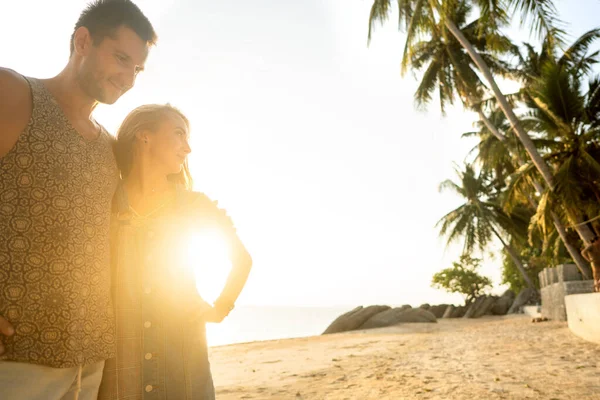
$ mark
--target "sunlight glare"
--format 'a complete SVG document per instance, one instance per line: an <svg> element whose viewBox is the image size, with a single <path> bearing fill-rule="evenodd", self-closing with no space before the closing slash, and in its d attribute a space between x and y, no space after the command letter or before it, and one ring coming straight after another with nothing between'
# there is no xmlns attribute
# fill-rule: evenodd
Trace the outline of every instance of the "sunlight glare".
<svg viewBox="0 0 600 400"><path fill-rule="evenodd" d="M209 303L213 303L219 295L226 281L229 272L231 268L231 263L228 256L228 251L225 239L220 232L210 230L203 232L197 232L190 237L188 244L187 261L194 272L196 280L196 287L198 292L203 299Z"/></svg>

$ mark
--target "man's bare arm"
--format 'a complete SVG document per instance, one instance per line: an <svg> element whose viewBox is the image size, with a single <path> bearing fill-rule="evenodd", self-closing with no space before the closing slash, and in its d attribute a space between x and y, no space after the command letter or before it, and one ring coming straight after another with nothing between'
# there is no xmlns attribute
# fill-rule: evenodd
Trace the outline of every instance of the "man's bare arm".
<svg viewBox="0 0 600 400"><path fill-rule="evenodd" d="M0 159L6 155L13 147L17 141L20 135L26 127L31 116L32 104L30 89L28 84L23 77L11 70L0 67ZM14 334L14 329L7 319L0 316L0 354L4 354L3 336L10 336Z"/></svg>
<svg viewBox="0 0 600 400"><path fill-rule="evenodd" d="M6 155L13 147L21 134L28 124L32 110L32 104L31 93L27 81L17 73L8 69L0 68L0 158Z"/></svg>

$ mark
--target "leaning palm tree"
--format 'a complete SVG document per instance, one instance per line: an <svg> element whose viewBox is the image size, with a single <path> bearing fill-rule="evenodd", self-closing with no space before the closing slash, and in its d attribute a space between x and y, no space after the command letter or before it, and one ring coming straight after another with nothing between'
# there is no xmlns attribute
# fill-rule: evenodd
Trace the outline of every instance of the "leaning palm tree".
<svg viewBox="0 0 600 400"><path fill-rule="evenodd" d="M477 130L463 134L463 137L477 137L479 140L476 146L471 150L470 154L476 154L475 160L483 173L491 177L491 183L498 195L504 197L507 183L521 166L524 151L517 139L507 134L510 129L510 125L501 111L493 108L487 123L480 121L476 124ZM552 212L550 215L555 229L555 234L547 228L542 237L542 246L545 252L554 247L554 254L558 254L561 241L585 279L590 277L588 264L574 245L566 230L564 225L556 213ZM532 189L539 190L540 185L536 185L533 180L529 184L525 184L519 192L513 191L511 196L503 202L507 211L511 211L517 208L532 208L534 214L539 205ZM534 142L538 148L546 148L552 141L537 137ZM528 127L529 121L525 121L524 125ZM532 230L529 235L533 237L534 231Z"/></svg>
<svg viewBox="0 0 600 400"><path fill-rule="evenodd" d="M478 113L480 120L491 134L497 138L502 147L513 141L512 137L500 132L486 115L483 109L483 95L487 90L478 73L477 69L470 56L441 21L431 25L430 34L412 45L408 60L404 58L403 71L409 63L413 70L423 71L422 78L415 94L415 101L420 108L431 102L433 93L437 91L440 107L443 114L447 104L452 104L456 97L460 98L464 106ZM453 9L448 11L449 16L457 25L463 34L475 48L481 57L495 74L505 75L510 73L514 75L515 71L495 56L499 53L515 52L515 47L508 38L494 32L488 33L483 37L479 28L482 24L477 20L467 22L471 7L465 2L461 2ZM554 224L576 264L585 276L588 267L586 262L576 249L566 241L566 232L559 218L554 218ZM515 157L519 164L523 163L527 156L523 151ZM490 42L494 44L494 53L488 50ZM543 191L542 185L536 185L536 192ZM507 98L512 102L518 97L512 96ZM503 132L509 132L510 125ZM513 151L518 146L510 146Z"/></svg>
<svg viewBox="0 0 600 400"><path fill-rule="evenodd" d="M452 17L454 10L466 1L458 0L398 0L399 16L399 26L406 31L407 35L402 64L402 71L406 71L413 45L421 36L430 36L438 21L444 24L448 30L465 49L485 79L504 113L511 124L512 130L517 136L523 145L534 165L550 189L554 189L554 178L551 170L537 150L530 137L524 129L505 96L500 90L488 65L473 45L458 27ZM490 35L496 33L498 28L506 24L509 19L508 9L520 10L525 18L532 17L534 27L536 31L551 33L557 41L560 31L555 28L554 8L551 1L539 0L507 0L506 2L479 0L466 3L478 5L481 15L477 29L482 37L489 37L488 46L493 51L496 43ZM369 19L369 40L375 22L385 22L391 10L391 0L374 0ZM575 229L586 244L591 243L596 236L587 226L578 224ZM571 222L579 223L575 216L569 215Z"/></svg>
<svg viewBox="0 0 600 400"><path fill-rule="evenodd" d="M538 126L538 130L546 136L550 144L545 157L556 170L555 179L556 185L553 191L544 191L534 221L540 228L545 229L550 212L574 216L600 235L600 228L595 224L600 213L600 191L598 187L600 180L600 96L600 78L593 78L586 84L580 70L581 62L564 61L564 56L557 59L549 59L543 63L539 77L531 80L526 92L536 106L530 113L529 120ZM522 168L517 175L512 187L516 187L523 176L532 175L531 165ZM600 266L595 265L593 271L594 279L597 283L600 278ZM587 63L593 61L587 56Z"/></svg>
<svg viewBox="0 0 600 400"><path fill-rule="evenodd" d="M513 78L521 82L523 88L514 96L523 101L534 116L540 112L547 117L548 107L540 102L540 98L554 97L554 106L563 109L560 101L575 107L582 102L578 99L565 101L566 96L578 97L576 93L562 92L559 83L560 79L558 69L562 70L563 80L569 79L579 87L575 92L582 92L581 79L590 74L594 65L598 62L598 51L590 51L591 46L600 36L600 29L592 29L579 37L562 53L552 35L546 35L538 52L532 44L525 43L520 49L515 47L514 53L517 57L518 63L516 68L510 70ZM589 269L581 254L569 242L567 234L561 219L581 221L587 219L581 212L581 201L589 196L585 194L585 184L578 182L570 181L575 184L571 188L572 197L554 201L560 204L556 207L543 207L551 212L545 215L551 219L556 230L585 279L589 277ZM564 144L570 141L553 134L556 129L541 118L529 116L522 120L523 125L529 132L536 132L537 138L533 138L534 143L550 164L563 177L555 176L556 186L554 190L564 191L564 183L557 182L564 179L565 169L559 167L573 165L569 162L564 163L556 158L552 159L548 154L558 147L574 149L578 147L576 143ZM580 231L584 228L598 236L600 229L592 229L592 224L574 223L574 227ZM538 226L544 229L544 236L547 240L553 234L545 218ZM585 101L586 114L593 115L595 111L591 109L596 103L593 99ZM534 174L530 174L531 183L539 194L546 191L537 183ZM544 74L548 75L551 64L554 74L543 79ZM521 165L523 158L521 154L516 153ZM580 201L573 198L577 192L581 197ZM588 190L594 190L596 186L588 184ZM581 117L570 121L582 123ZM588 210L588 214L595 215L593 210ZM534 171L532 164L527 170ZM544 204L550 204L543 197ZM509 137L504 131L504 137ZM572 207L575 203L579 207Z"/></svg>
<svg viewBox="0 0 600 400"><path fill-rule="evenodd" d="M463 254L470 254L476 249L483 251L494 237L499 240L521 273L528 287L534 288L534 285L516 251L506 237L511 234L516 236L518 232L515 226L519 220L518 215L507 215L498 202L491 195L490 186L485 175L476 173L472 165L466 164L464 170L456 169L456 173L459 178L459 184L448 179L440 184L440 190L451 190L463 198L466 202L442 217L436 226L440 228L440 236L445 236L449 245L460 238L464 239Z"/></svg>

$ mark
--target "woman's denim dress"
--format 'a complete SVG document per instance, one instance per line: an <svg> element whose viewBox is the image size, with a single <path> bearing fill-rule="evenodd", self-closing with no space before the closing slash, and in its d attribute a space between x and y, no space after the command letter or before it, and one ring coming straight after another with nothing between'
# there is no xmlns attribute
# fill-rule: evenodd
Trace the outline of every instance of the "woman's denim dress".
<svg viewBox="0 0 600 400"><path fill-rule="evenodd" d="M224 233L224 237L237 238L231 220L207 197L200 193L186 191L179 187L174 201L154 214L146 217L137 216L130 210L124 189L120 187L116 193L113 244L113 296L116 314L116 334L117 357L107 361L98 399L125 400L133 399L154 400L214 400L215 396L208 357L204 322L196 318L207 305L197 293L193 271L185 260L190 235L217 229Z"/></svg>

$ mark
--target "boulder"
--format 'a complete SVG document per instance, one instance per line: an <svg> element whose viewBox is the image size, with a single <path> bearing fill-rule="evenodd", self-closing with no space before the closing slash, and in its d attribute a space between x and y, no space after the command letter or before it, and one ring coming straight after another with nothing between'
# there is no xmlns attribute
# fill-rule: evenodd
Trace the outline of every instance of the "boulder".
<svg viewBox="0 0 600 400"><path fill-rule="evenodd" d="M481 305L487 296L480 296L473 301L468 305L465 313L462 318L473 318L473 316L477 310Z"/></svg>
<svg viewBox="0 0 600 400"><path fill-rule="evenodd" d="M448 307L448 304L442 304L438 305L434 305L432 306L427 310L429 311L437 318L443 318L445 312Z"/></svg>
<svg viewBox="0 0 600 400"><path fill-rule="evenodd" d="M437 322L437 318L429 310L419 309L410 309L404 311L400 316L398 323L422 322L435 323Z"/></svg>
<svg viewBox="0 0 600 400"><path fill-rule="evenodd" d="M507 314L519 313L522 306L527 304L538 296L536 290L529 288L524 288L518 295L509 309Z"/></svg>
<svg viewBox="0 0 600 400"><path fill-rule="evenodd" d="M401 308L394 308L379 313L373 316L364 323L359 329L368 329L391 326L399 323L412 322L437 322L436 318L433 314L426 310L419 308L405 310Z"/></svg>
<svg viewBox="0 0 600 400"><path fill-rule="evenodd" d="M492 306L491 311L493 315L505 315L508 311L513 303L515 297L514 292L509 290L497 299L494 305Z"/></svg>
<svg viewBox="0 0 600 400"><path fill-rule="evenodd" d="M479 318L488 313L495 303L497 298L496 296L486 296L472 316L472 318Z"/></svg>
<svg viewBox="0 0 600 400"><path fill-rule="evenodd" d="M337 317L326 329L322 334L330 333L339 332L343 331L348 324L346 322L353 314L363 309L363 306L359 306Z"/></svg>
<svg viewBox="0 0 600 400"><path fill-rule="evenodd" d="M431 304L425 303L421 305L420 304L419 308L427 310L429 310L431 306L429 305Z"/></svg>
<svg viewBox="0 0 600 400"><path fill-rule="evenodd" d="M442 318L451 318L452 315L455 309L455 306L453 305L448 305L445 310L443 315Z"/></svg>
<svg viewBox="0 0 600 400"><path fill-rule="evenodd" d="M511 289L507 289L501 296L502 297L506 297L512 299L510 300L514 300L516 296L516 294Z"/></svg>
<svg viewBox="0 0 600 400"><path fill-rule="evenodd" d="M349 331L357 329L366 321L376 314L390 309L390 306L375 305L364 308L361 306L341 315L332 322L322 334L328 334Z"/></svg>
<svg viewBox="0 0 600 400"><path fill-rule="evenodd" d="M462 318L466 312L467 308L466 306L459 306L454 309L450 318Z"/></svg>

